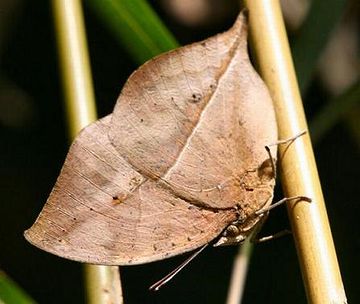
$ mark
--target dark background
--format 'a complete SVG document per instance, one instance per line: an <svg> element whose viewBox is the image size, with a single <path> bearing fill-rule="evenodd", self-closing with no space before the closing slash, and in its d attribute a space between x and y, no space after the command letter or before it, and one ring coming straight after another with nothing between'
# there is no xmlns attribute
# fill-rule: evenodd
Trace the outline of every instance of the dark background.
<svg viewBox="0 0 360 304"><path fill-rule="evenodd" d="M1 196L0 213L0 267L39 303L79 303L85 301L84 297L81 264L65 260L43 252L27 243L23 237L23 231L30 227L43 206L60 170L66 154L68 145L63 111L62 96L54 37L52 16L48 1L24 1L14 12L14 18L8 22L7 34L1 42L1 115L0 136L1 140L0 159ZM358 284L360 242L359 233L359 146L353 141L344 125L340 122L314 147L336 248L349 303L360 303ZM121 268L122 284L126 303L223 303L226 295L233 257L238 248L208 248L170 283L158 293L147 292L148 286L166 274L184 260L184 256L146 265ZM305 295L292 237L284 238L256 246L251 262L243 303L306 303ZM137 66L85 5L85 14L99 117L110 113L123 84L128 76ZM218 23L199 30L179 25L160 9L160 14L179 41L183 44L198 40L227 28L235 17L236 11L227 19L229 23ZM314 81L304 100L309 120L324 105L329 96L318 81ZM278 208L273 211L261 234L266 235L289 227L285 208ZM277 199L282 197L280 190L276 192Z"/></svg>

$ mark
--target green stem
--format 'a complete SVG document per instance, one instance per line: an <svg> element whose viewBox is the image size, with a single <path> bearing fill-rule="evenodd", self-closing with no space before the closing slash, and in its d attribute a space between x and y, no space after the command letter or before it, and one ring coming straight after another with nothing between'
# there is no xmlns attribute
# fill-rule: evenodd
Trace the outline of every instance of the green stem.
<svg viewBox="0 0 360 304"><path fill-rule="evenodd" d="M77 0L68 1L66 0L52 0L53 7L56 33L59 52L60 65L62 74L67 118L69 130L69 136L73 139L82 128L96 120L96 110L90 65L82 10L81 1ZM87 302L95 304L110 303L123 303L121 289L120 276L115 274L119 271L118 267L85 265L85 272L87 292Z"/></svg>

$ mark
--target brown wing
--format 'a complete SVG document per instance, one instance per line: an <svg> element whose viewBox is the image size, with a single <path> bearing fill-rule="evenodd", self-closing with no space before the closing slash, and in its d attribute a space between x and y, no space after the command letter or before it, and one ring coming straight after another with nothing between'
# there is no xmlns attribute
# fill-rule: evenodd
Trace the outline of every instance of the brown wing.
<svg viewBox="0 0 360 304"><path fill-rule="evenodd" d="M37 247L62 257L84 262L97 264L120 265L143 263L170 257L196 248L215 238L234 217L231 211L221 211L217 212L198 208L175 196L167 189L157 182L144 178L127 164L118 154L106 136L112 116L107 116L83 130L72 145L58 180L43 210L33 226L25 232L26 239Z"/></svg>
<svg viewBox="0 0 360 304"><path fill-rule="evenodd" d="M143 66L130 77L120 96L113 114L91 125L81 132L71 147L60 176L43 210L32 228L25 232L26 238L35 245L45 250L61 256L84 262L121 265L148 262L174 255L196 248L216 237L235 218L234 205L240 204L246 214L261 207L271 199L273 182L263 183L255 170L268 158L263 147L277 139L276 125L271 100L265 86L250 65L246 48L246 25L241 14L233 28L227 32L158 57Z"/></svg>
<svg viewBox="0 0 360 304"><path fill-rule="evenodd" d="M255 169L268 158L264 146L277 140L277 130L272 101L264 84L251 65L248 57L247 46L247 26L243 15L240 15L233 28L226 32L203 41L181 48L160 56L145 64L130 77L117 102L113 115L110 136L116 150L137 170L146 176L162 177L176 193L198 205L219 208L228 208L244 200L244 189L238 186L246 170ZM276 146L272 151L276 156Z"/></svg>

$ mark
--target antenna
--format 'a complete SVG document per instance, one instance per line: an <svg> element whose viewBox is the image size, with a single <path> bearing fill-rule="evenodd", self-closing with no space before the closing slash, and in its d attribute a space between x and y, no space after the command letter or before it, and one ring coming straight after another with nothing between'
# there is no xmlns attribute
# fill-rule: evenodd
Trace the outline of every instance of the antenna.
<svg viewBox="0 0 360 304"><path fill-rule="evenodd" d="M157 291L163 286L167 283L178 273L188 264L199 254L208 246L208 243L204 245L196 251L188 258L181 264L176 268L164 277L149 287L149 290L156 291Z"/></svg>

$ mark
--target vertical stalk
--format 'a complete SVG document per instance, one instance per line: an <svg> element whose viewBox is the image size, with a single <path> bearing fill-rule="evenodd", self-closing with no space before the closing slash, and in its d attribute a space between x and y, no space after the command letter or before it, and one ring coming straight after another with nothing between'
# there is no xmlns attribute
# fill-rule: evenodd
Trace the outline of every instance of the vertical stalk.
<svg viewBox="0 0 360 304"><path fill-rule="evenodd" d="M123 298L120 277L119 267L115 266L91 265L84 265L85 275L85 283L86 287L87 303L94 304L119 304L123 303Z"/></svg>
<svg viewBox="0 0 360 304"><path fill-rule="evenodd" d="M241 303L246 282L246 278L251 256L253 248L253 246L250 242L250 238L247 238L244 243L238 246L238 252L234 259L232 271L226 302L226 304L237 304Z"/></svg>
<svg viewBox="0 0 360 304"><path fill-rule="evenodd" d="M297 203L291 202L287 205L306 291L309 303L346 303L346 298L329 224L309 134L296 140L288 147L279 146L281 178L285 196L306 195L312 199L312 203L302 202ZM307 128L306 121L283 20L279 0L245 0L246 5L249 11L250 32L261 75L269 88L274 102L277 118L280 139L288 138Z"/></svg>
<svg viewBox="0 0 360 304"><path fill-rule="evenodd" d="M52 2L56 34L58 46L60 66L61 68L67 119L68 123L69 136L72 140L82 128L96 120L96 108L89 59L81 2L80 0L53 0ZM121 289L119 271L118 267L85 265L85 272L87 292L87 302L96 304L107 303L123 303Z"/></svg>
<svg viewBox="0 0 360 304"><path fill-rule="evenodd" d="M72 1L58 0L52 0L59 59L62 76L64 98L69 137L73 139L81 129L97 119L95 100L87 44L81 5L79 0Z"/></svg>

